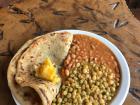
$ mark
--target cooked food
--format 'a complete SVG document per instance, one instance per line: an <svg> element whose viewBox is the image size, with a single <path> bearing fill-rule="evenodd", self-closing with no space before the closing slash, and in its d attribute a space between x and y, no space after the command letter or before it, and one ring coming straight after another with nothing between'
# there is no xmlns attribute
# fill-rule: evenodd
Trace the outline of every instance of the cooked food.
<svg viewBox="0 0 140 105"><path fill-rule="evenodd" d="M25 50L26 52L26 50L30 44L32 44L35 40L36 39L40 38L38 37L32 40L30 40L23 45L13 58L10 63L8 69L7 77L8 81L8 84L11 90L12 94L17 100L19 102L24 105L24 104L27 105L33 105L37 103L41 103L41 102L40 98L32 88L26 87L23 88L19 86L15 80L16 71L17 67L17 62L20 57ZM36 101L36 102L34 101L35 99Z"/></svg>
<svg viewBox="0 0 140 105"><path fill-rule="evenodd" d="M40 69L36 71L36 76L43 79L50 81L54 83L59 83L61 79L60 78L57 73L57 70L56 69L49 58L47 58L45 62L44 61L43 65L42 65L38 68Z"/></svg>
<svg viewBox="0 0 140 105"><path fill-rule="evenodd" d="M108 48L102 43L96 39L83 35L75 35L73 39L72 45L70 49L66 59L65 60L62 72L61 72L63 79L62 86L61 84L60 90L56 98L56 99L53 100L53 104L51 105L66 105L64 104L73 105L108 105L113 98L116 94L119 86L120 80L119 66L115 57L109 48Z"/></svg>
<svg viewBox="0 0 140 105"><path fill-rule="evenodd" d="M113 71L109 69L104 65L99 65L95 63L82 62L71 70L70 71L69 75L63 83L56 98L55 100L54 98L52 105L61 105L65 104L76 105L74 104L83 105L107 105L115 95L116 94L116 90L119 84L119 82L117 81L115 81L115 77ZM105 71L107 72L104 72Z"/></svg>
<svg viewBox="0 0 140 105"><path fill-rule="evenodd" d="M8 71L8 83L11 90L16 99L18 100L21 105L108 105L115 96L119 87L121 76L120 78L119 65L117 60L111 50L97 39L84 35L80 35L78 34L73 36L71 33L65 32L60 32L56 33L50 33L36 38L27 42L17 53L12 60L9 66Z"/></svg>
<svg viewBox="0 0 140 105"><path fill-rule="evenodd" d="M52 100L53 100L57 93L58 93L61 82L60 79L58 82L59 77L58 72L57 74L59 68L61 68L61 65L67 54L71 44L73 35L70 33L66 32L62 33L50 33L40 37L32 42L31 44L27 42L27 44L26 44L20 49L12 60L9 66L8 71L8 80L9 86L13 94L19 102L23 105L39 105L41 104L46 105L50 105ZM17 85L19 86L22 92L22 88L24 89L24 87L28 87L31 89L32 89L37 92L37 94L41 101L36 102L36 100L31 100L25 99L27 100L22 99L25 97L21 97L24 95L19 95L21 92L16 94L17 90L15 85ZM53 75L54 77L55 75L55 80L50 80L49 78ZM49 76L51 76L50 77L44 78L44 75ZM49 75L50 72L55 72L52 74L52 73Z"/></svg>

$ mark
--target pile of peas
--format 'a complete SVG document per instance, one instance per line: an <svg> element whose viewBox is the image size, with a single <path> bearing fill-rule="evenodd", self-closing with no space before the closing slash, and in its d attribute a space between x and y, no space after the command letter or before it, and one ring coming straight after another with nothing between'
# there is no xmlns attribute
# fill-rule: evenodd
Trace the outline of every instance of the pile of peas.
<svg viewBox="0 0 140 105"><path fill-rule="evenodd" d="M67 70L66 72L67 76L65 80L62 84L60 88L60 91L54 100L53 99L52 105L108 105L111 101L115 95L119 86L119 78L116 77L114 72L110 69L105 66L106 65L101 64L101 65L91 62L84 63L78 63L75 65L77 66L70 70Z"/></svg>

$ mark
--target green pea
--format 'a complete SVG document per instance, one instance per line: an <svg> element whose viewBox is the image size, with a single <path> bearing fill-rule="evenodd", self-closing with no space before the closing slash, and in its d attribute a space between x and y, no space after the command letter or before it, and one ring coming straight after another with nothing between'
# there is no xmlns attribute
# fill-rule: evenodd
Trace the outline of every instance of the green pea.
<svg viewBox="0 0 140 105"><path fill-rule="evenodd" d="M97 81L96 84L98 86L101 84Z"/></svg>
<svg viewBox="0 0 140 105"><path fill-rule="evenodd" d="M81 79L80 82L80 84L83 84L84 81Z"/></svg>
<svg viewBox="0 0 140 105"><path fill-rule="evenodd" d="M101 100L103 96L101 95L103 94L99 94L99 97Z"/></svg>
<svg viewBox="0 0 140 105"><path fill-rule="evenodd" d="M102 74L102 72L101 71L97 71L98 76L101 76Z"/></svg>
<svg viewBox="0 0 140 105"><path fill-rule="evenodd" d="M99 67L97 66L95 66L95 70L98 71L99 69Z"/></svg>
<svg viewBox="0 0 140 105"><path fill-rule="evenodd" d="M89 89L90 88L88 84L86 85L86 89Z"/></svg>
<svg viewBox="0 0 140 105"><path fill-rule="evenodd" d="M59 97L58 99L58 103L61 103L62 102L62 98Z"/></svg>
<svg viewBox="0 0 140 105"><path fill-rule="evenodd" d="M99 105L98 101L96 100L94 100L93 103L93 105Z"/></svg>
<svg viewBox="0 0 140 105"><path fill-rule="evenodd" d="M83 72L84 74L88 73L88 69L85 69L84 67Z"/></svg>
<svg viewBox="0 0 140 105"><path fill-rule="evenodd" d="M63 84L61 88L64 90L66 88L65 84L64 86Z"/></svg>
<svg viewBox="0 0 140 105"><path fill-rule="evenodd" d="M115 87L112 87L111 90L113 92L117 91L116 90Z"/></svg>
<svg viewBox="0 0 140 105"><path fill-rule="evenodd" d="M68 93L67 96L67 98L71 98L71 93Z"/></svg>
<svg viewBox="0 0 140 105"><path fill-rule="evenodd" d="M96 79L97 79L95 74L92 78L94 82Z"/></svg>
<svg viewBox="0 0 140 105"><path fill-rule="evenodd" d="M63 93L63 95L67 95L67 92L66 89Z"/></svg>
<svg viewBox="0 0 140 105"><path fill-rule="evenodd" d="M106 98L109 100L109 102L112 98L110 96Z"/></svg>
<svg viewBox="0 0 140 105"><path fill-rule="evenodd" d="M69 89L69 92L72 92L73 90L73 88L71 86Z"/></svg>
<svg viewBox="0 0 140 105"><path fill-rule="evenodd" d="M74 98L76 95L77 90L74 90L72 94Z"/></svg>
<svg viewBox="0 0 140 105"><path fill-rule="evenodd" d="M86 94L86 92L84 91L82 91L82 95L85 96Z"/></svg>
<svg viewBox="0 0 140 105"><path fill-rule="evenodd" d="M85 84L83 84L82 87L83 91L86 87Z"/></svg>
<svg viewBox="0 0 140 105"><path fill-rule="evenodd" d="M106 102L102 99L101 99L98 101L102 104L104 104Z"/></svg>
<svg viewBox="0 0 140 105"><path fill-rule="evenodd" d="M78 63L77 62L76 67L80 67L80 63Z"/></svg>
<svg viewBox="0 0 140 105"><path fill-rule="evenodd" d="M77 72L76 69L75 71L74 69L73 74L75 74L76 76Z"/></svg>

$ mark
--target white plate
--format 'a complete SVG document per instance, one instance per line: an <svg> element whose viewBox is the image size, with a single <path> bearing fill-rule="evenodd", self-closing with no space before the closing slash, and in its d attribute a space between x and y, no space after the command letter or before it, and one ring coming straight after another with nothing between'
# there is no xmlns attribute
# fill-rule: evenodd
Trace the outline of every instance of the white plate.
<svg viewBox="0 0 140 105"><path fill-rule="evenodd" d="M121 76L121 80L120 89L119 89L117 94L113 100L112 99L111 105L122 105L125 100L129 90L130 84L130 74L128 65L125 58L120 51L116 46L106 39L96 34L90 32L79 30L62 30L58 31L55 32L71 32L73 34L81 34L90 36L97 39L103 43L113 52L117 59L119 63L120 67ZM17 101L13 95L13 97L17 105L20 105Z"/></svg>

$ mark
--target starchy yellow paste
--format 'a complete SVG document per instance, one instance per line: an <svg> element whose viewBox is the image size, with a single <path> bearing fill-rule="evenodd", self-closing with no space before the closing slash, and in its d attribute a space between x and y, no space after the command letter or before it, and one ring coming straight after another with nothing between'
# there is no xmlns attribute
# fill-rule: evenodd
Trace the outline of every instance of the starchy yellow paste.
<svg viewBox="0 0 140 105"><path fill-rule="evenodd" d="M57 70L55 66L54 68L54 66L50 59L48 57L45 61L40 67L37 71L37 75L38 77L43 79L46 80L50 81L54 83L59 83L61 79L60 78L58 74L57 75Z"/></svg>

